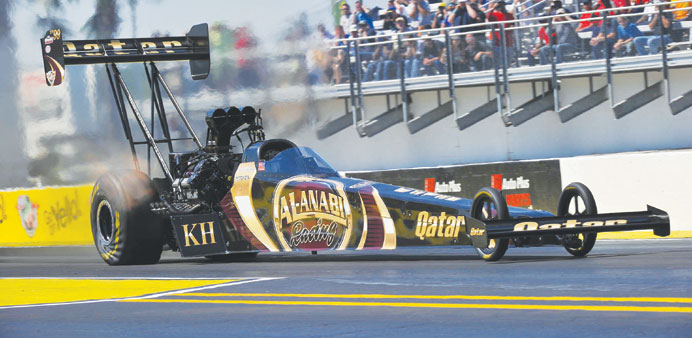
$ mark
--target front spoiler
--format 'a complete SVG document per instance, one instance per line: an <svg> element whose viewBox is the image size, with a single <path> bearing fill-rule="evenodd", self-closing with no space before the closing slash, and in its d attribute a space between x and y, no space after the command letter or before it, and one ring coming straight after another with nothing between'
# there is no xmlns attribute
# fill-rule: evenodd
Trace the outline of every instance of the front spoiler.
<svg viewBox="0 0 692 338"><path fill-rule="evenodd" d="M531 218L525 218L502 220L494 220L485 222L469 218L467 222L466 232L474 246L480 248L486 248L490 239L550 235L560 235L586 233L608 232L652 229L655 235L663 237L670 235L670 223L668 214L664 211L647 205L647 211L603 214Z"/></svg>

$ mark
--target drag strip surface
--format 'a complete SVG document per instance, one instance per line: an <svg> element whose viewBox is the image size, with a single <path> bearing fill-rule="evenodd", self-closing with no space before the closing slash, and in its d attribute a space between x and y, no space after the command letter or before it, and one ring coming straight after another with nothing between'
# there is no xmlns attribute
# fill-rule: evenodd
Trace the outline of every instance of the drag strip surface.
<svg viewBox="0 0 692 338"><path fill-rule="evenodd" d="M102 263L92 248L30 250L26 249L0 250L0 291L0 325L0 336L52 335L57 336L94 335L107 327L122 335L143 336L164 334L174 336L213 335L315 336L447 336L454 335L553 336L616 335L639 336L690 336L692 332L692 240L598 241L591 255L582 259L570 257L561 247L511 248L501 261L493 263L482 262L469 247L412 249L383 252L292 254L260 254L257 259L228 263L214 263L204 259L182 259L167 253L159 265L110 267ZM17 304L21 291L27 296L26 304ZM60 300L71 293L81 297Z"/></svg>

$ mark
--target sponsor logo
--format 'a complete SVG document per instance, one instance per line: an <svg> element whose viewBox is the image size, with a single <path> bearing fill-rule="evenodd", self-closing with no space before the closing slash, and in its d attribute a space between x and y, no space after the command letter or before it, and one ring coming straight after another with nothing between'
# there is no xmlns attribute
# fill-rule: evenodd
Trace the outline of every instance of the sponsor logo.
<svg viewBox="0 0 692 338"><path fill-rule="evenodd" d="M265 171L266 168L265 163L264 161L259 161L258 164L258 171Z"/></svg>
<svg viewBox="0 0 692 338"><path fill-rule="evenodd" d="M61 38L61 29L54 29L49 31L49 35L52 36L53 39L58 40Z"/></svg>
<svg viewBox="0 0 692 338"><path fill-rule="evenodd" d="M47 45L45 47L45 53L48 54L51 52L51 46Z"/></svg>
<svg viewBox="0 0 692 338"><path fill-rule="evenodd" d="M514 225L514 231L531 231L538 230L557 229L581 227L584 228L588 227L611 226L623 225L627 224L627 220L622 219L599 221L595 221L579 222L573 219L569 219L562 223L556 223L540 224L536 222L531 221L521 222Z"/></svg>
<svg viewBox="0 0 692 338"><path fill-rule="evenodd" d="M44 38L44 43L47 45L52 44L54 41L53 37L50 35L49 35Z"/></svg>
<svg viewBox="0 0 692 338"><path fill-rule="evenodd" d="M73 41L64 41L63 44L64 57L69 58L78 58L83 56L80 52L91 52L83 55L89 56L122 55L152 54L173 53L183 53L189 51L179 49L183 46L183 42L175 40L160 41L146 41L124 40L125 42L115 39L107 42L97 44L95 43L86 43L81 41L77 42ZM59 39L59 33L57 38L53 35L54 39Z"/></svg>
<svg viewBox="0 0 692 338"><path fill-rule="evenodd" d="M445 212L441 212L439 216L431 216L429 212L421 211L418 215L415 232L416 237L422 240L426 238L457 238L461 226L465 226L465 220L464 216L447 215Z"/></svg>
<svg viewBox="0 0 692 338"><path fill-rule="evenodd" d="M39 206L38 204L32 203L27 195L22 195L18 197L17 203L17 207L20 219L21 224L24 229L26 233L29 237L33 237L37 229L38 225L38 212L37 210Z"/></svg>
<svg viewBox="0 0 692 338"><path fill-rule="evenodd" d="M79 200L77 192L75 190L73 198L65 197L62 203L59 201L42 212L51 235L65 228L70 224L76 221L82 215L82 211L79 207L78 199Z"/></svg>
<svg viewBox="0 0 692 338"><path fill-rule="evenodd" d="M471 228L470 232L469 233L470 236L481 236L485 233L485 229L479 228Z"/></svg>
<svg viewBox="0 0 692 338"><path fill-rule="evenodd" d="M414 196L433 197L437 199L451 201L457 201L462 199L458 197L457 197L442 195L436 193L423 191L421 190L406 188L398 188L394 191L400 193L406 193Z"/></svg>
<svg viewBox="0 0 692 338"><path fill-rule="evenodd" d="M7 219L7 215L6 213L4 196L1 193L0 195L0 224L1 224Z"/></svg>
<svg viewBox="0 0 692 338"><path fill-rule="evenodd" d="M322 219L318 219L315 225L308 229L302 221L298 221L293 224L291 231L291 237L289 242L292 247L298 247L302 244L306 244L320 242L325 242L328 248L332 246L336 237L339 224L334 222L327 224L322 224Z"/></svg>
<svg viewBox="0 0 692 338"><path fill-rule="evenodd" d="M250 176L248 175L240 175L236 177L236 181L245 181L250 179Z"/></svg>
<svg viewBox="0 0 692 338"><path fill-rule="evenodd" d="M336 248L340 244L351 222L351 216L350 207L343 191L339 191L334 183L328 180L310 179L303 181L290 179L287 183L278 186L274 196L274 221L280 236L284 236L288 245L295 249L315 249Z"/></svg>
<svg viewBox="0 0 692 338"><path fill-rule="evenodd" d="M203 223L184 224L180 226L183 228L183 233L185 240L185 247L212 244L216 243L214 231L214 222L201 222ZM199 237L192 233L198 229L200 234Z"/></svg>
<svg viewBox="0 0 692 338"><path fill-rule="evenodd" d="M502 174L495 174L491 176L491 186L496 189L502 190L530 189L530 179L525 179L521 176L514 178L503 178Z"/></svg>
<svg viewBox="0 0 692 338"><path fill-rule="evenodd" d="M50 86L51 84L51 87L54 83L56 76L56 72L52 70L47 72L46 73L46 78Z"/></svg>
<svg viewBox="0 0 692 338"><path fill-rule="evenodd" d="M532 205L531 197L529 193L522 193L520 194L510 194L506 195L506 199L507 203L510 206L523 207L531 207Z"/></svg>
<svg viewBox="0 0 692 338"><path fill-rule="evenodd" d="M456 182L454 180L447 182L436 182L436 178L425 178L425 186L424 190L430 192L440 193L461 192L461 184Z"/></svg>

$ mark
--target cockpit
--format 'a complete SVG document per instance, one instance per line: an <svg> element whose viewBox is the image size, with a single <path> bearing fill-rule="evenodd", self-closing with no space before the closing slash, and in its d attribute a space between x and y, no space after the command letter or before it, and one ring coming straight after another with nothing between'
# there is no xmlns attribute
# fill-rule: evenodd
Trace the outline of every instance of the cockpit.
<svg viewBox="0 0 692 338"><path fill-rule="evenodd" d="M304 147L293 147L282 150L275 150L261 157L258 163L258 174L261 174L274 177L288 177L300 175L308 175L322 178L329 177L339 177L338 172L334 169L318 154L310 148Z"/></svg>

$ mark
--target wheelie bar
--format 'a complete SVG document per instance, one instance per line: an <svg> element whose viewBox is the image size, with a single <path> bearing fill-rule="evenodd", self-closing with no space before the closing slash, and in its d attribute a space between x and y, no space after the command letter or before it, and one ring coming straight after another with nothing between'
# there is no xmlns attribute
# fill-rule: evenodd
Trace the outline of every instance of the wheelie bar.
<svg viewBox="0 0 692 338"><path fill-rule="evenodd" d="M655 235L663 237L670 235L670 223L668 214L664 211L651 206L647 205L647 211L585 215L573 215L553 217L511 219L507 220L495 220L484 222L471 218L467 222L467 233L475 247L487 247L489 239L546 235L559 235L585 233L623 231L652 229Z"/></svg>

